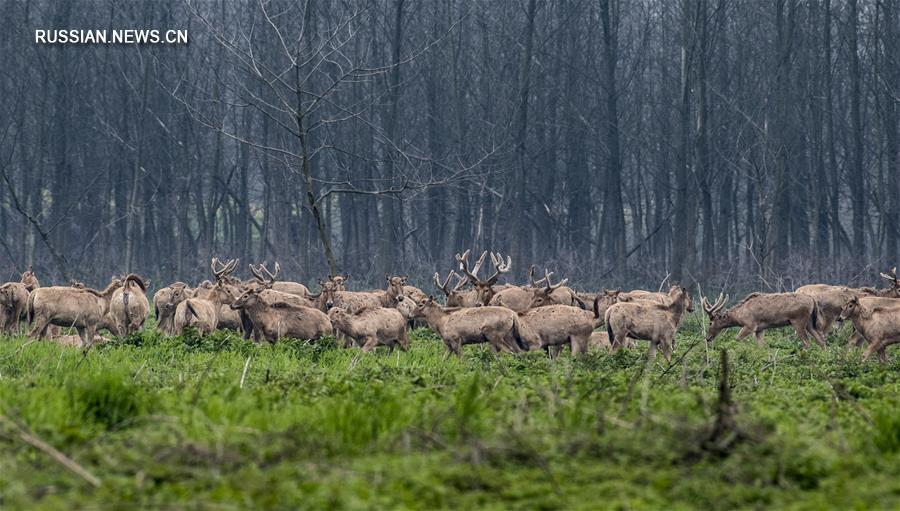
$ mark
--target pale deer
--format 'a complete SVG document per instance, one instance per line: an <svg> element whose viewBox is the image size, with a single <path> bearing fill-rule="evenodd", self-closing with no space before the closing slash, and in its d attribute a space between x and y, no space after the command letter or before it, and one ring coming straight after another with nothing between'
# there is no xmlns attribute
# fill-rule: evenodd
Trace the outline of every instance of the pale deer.
<svg viewBox="0 0 900 511"><path fill-rule="evenodd" d="M815 300L807 295L795 293L752 293L730 309L723 310L728 297L720 294L715 303L711 305L704 296L702 303L710 321L706 339L711 342L723 329L740 326L740 330L735 339L739 340L753 333L759 346L764 346L763 334L765 330L779 327L792 326L805 347L809 346L808 337L812 336L821 346L825 345L824 337L816 327L819 308Z"/></svg>

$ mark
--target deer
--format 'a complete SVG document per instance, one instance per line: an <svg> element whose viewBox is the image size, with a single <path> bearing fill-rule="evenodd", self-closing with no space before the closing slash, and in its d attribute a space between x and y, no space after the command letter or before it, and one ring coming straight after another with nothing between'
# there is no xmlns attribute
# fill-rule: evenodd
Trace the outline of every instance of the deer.
<svg viewBox="0 0 900 511"><path fill-rule="evenodd" d="M18 328L19 322L25 315L29 294L25 285L19 282L9 282L0 286L0 331L7 333L14 333Z"/></svg>
<svg viewBox="0 0 900 511"><path fill-rule="evenodd" d="M107 287L100 292L91 288L79 289L65 286L45 287L36 288L28 297L28 315L32 328L29 336L35 339L45 339L49 325L76 328L84 346L88 349L92 346L97 329L108 312L112 295L124 283L119 279L114 277Z"/></svg>
<svg viewBox="0 0 900 511"><path fill-rule="evenodd" d="M195 329L201 335L206 335L210 334L216 330L218 326L218 317L216 305L210 301L205 299L192 297L181 301L176 307L173 322L173 335L183 335L187 327Z"/></svg>
<svg viewBox="0 0 900 511"><path fill-rule="evenodd" d="M477 275L481 267L488 252L484 251L476 263L472 271L469 270L468 261L470 250L467 250L461 255L457 253L455 257L459 264L460 269L474 288L477 299L476 303L482 305L488 305L497 290L506 288L497 286L497 281L502 274L508 273L511 266L511 257L507 256L505 262L500 253L490 253L491 258L494 269L494 274L485 280L479 279Z"/></svg>
<svg viewBox="0 0 900 511"><path fill-rule="evenodd" d="M593 304L593 311L586 311L578 307L569 305L553 304L532 309L518 314L518 325L516 330L517 342L531 350L562 346L568 344L571 348L572 354L576 355L587 352L592 332L604 321L599 312L599 296Z"/></svg>
<svg viewBox="0 0 900 511"><path fill-rule="evenodd" d="M501 290L494 294L489 303L491 306L500 306L508 308L516 312L524 312L530 309L553 304L554 302L552 298L553 293L565 285L568 279L564 279L555 285L551 282L550 278L552 274L547 271L543 280L547 284L542 287L514 286Z"/></svg>
<svg viewBox="0 0 900 511"><path fill-rule="evenodd" d="M245 310L253 325L254 332L269 342L273 344L279 339L288 337L298 339L317 340L327 335L332 335L334 330L331 322L326 314L316 308L288 303L283 301L275 302L270 302L265 299L265 291L257 288L248 288L229 306L234 310Z"/></svg>
<svg viewBox="0 0 900 511"><path fill-rule="evenodd" d="M867 360L874 353L878 354L879 362L887 363L886 347L892 344L900 343L900 300L896 303L876 302L870 301L866 303L866 298L852 297L844 306L839 317L841 321L850 320L859 334L870 343L863 355L863 361Z"/></svg>
<svg viewBox="0 0 900 511"><path fill-rule="evenodd" d="M693 310L690 294L682 286L674 286L669 294L670 299L664 304L649 301L619 302L609 307L605 314L605 320L609 342L614 352L625 345L627 338L646 340L650 341L648 356L649 360L655 359L657 348L661 349L666 360L670 361L675 345L675 334L685 312Z"/></svg>
<svg viewBox="0 0 900 511"><path fill-rule="evenodd" d="M819 304L818 330L823 336L828 334L839 316L844 305L852 298L873 297L900 298L900 282L896 274L896 266L887 273L883 272L879 275L890 283L890 288L877 289L869 287L855 288L844 286L836 286L824 284L815 284L802 286L796 289L795 292L811 296ZM853 336L854 341L859 336Z"/></svg>
<svg viewBox="0 0 900 511"><path fill-rule="evenodd" d="M316 300L314 305L325 313L334 307L342 307L352 314L356 314L368 309L387 307L396 307L399 299L404 295L406 288L407 276L385 276L388 287L384 290L355 292L351 291L339 291L336 284L331 280L319 282L321 289L320 293L310 296Z"/></svg>
<svg viewBox="0 0 900 511"><path fill-rule="evenodd" d="M218 329L227 329L239 332L243 331L244 323L239 312L230 309L230 305L240 293L239 288L230 277L239 263L239 259L232 259L223 264L218 258L212 258L210 268L215 281L199 287L193 297L209 300L215 306Z"/></svg>
<svg viewBox="0 0 900 511"><path fill-rule="evenodd" d="M455 354L461 360L463 356L462 347L468 344L489 343L493 354L503 351L520 352L521 348L516 340L517 316L512 310L502 307L486 306L470 308L447 308L442 306L430 295L427 299L417 304L412 313L417 317L424 318L430 328L442 338L448 350L444 358L451 354Z"/></svg>
<svg viewBox="0 0 900 511"><path fill-rule="evenodd" d="M33 271L33 268L29 266L29 269L22 273L20 283L24 285L29 293L40 287L40 284L38 280Z"/></svg>
<svg viewBox="0 0 900 511"><path fill-rule="evenodd" d="M552 291L549 297L549 303L555 304L576 306L586 310L589 309L589 304L593 303L593 296L586 303L574 290L562 284ZM540 288L545 284L549 284L549 279L554 273L545 270L545 277L535 280L535 275L536 265L531 265L528 273L528 277L532 288Z"/></svg>
<svg viewBox="0 0 900 511"><path fill-rule="evenodd" d="M821 346L825 346L824 337L817 328L819 309L817 302L807 294L790 293L752 293L728 310L723 310L729 296L720 294L714 304L710 304L704 296L700 300L711 322L706 337L707 342L711 341L724 329L740 326L742 330L736 335L736 341L754 333L759 347L764 346L763 332L768 329L787 326L792 326L805 347L809 347L808 337L812 336Z"/></svg>
<svg viewBox="0 0 900 511"><path fill-rule="evenodd" d="M123 337L141 329L149 316L150 306L145 294L147 285L141 277L132 273L122 278L123 285L114 291L110 300L109 315L113 322L116 335Z"/></svg>
<svg viewBox="0 0 900 511"><path fill-rule="evenodd" d="M167 335L175 335L174 324L174 316L177 305L186 299L193 297L193 291L183 282L178 281L173 283L166 287L157 290L153 297L154 314L157 320L157 329Z"/></svg>
<svg viewBox="0 0 900 511"><path fill-rule="evenodd" d="M433 277L435 285L446 297L445 304L449 307L474 307L477 305L481 305L478 301L478 292L474 289L463 290L468 281L466 278L459 275L452 269L441 284L440 274L436 272ZM451 289L450 282L455 276L457 280ZM417 298L417 302L422 301Z"/></svg>
<svg viewBox="0 0 900 511"><path fill-rule="evenodd" d="M340 308L329 309L328 316L335 330L351 338L366 352L373 350L380 345L389 347L390 352L393 352L395 345L399 345L402 351L408 351L409 345L407 334L407 318L397 308L382 308L368 309L356 315L351 314Z"/></svg>
<svg viewBox="0 0 900 511"><path fill-rule="evenodd" d="M310 293L309 289L304 285L296 282L286 281L275 281L281 270L280 265L276 260L273 273L267 269L266 263L259 264L255 268L250 264L251 272L259 283L267 284L269 288L273 290L306 298L308 298Z"/></svg>

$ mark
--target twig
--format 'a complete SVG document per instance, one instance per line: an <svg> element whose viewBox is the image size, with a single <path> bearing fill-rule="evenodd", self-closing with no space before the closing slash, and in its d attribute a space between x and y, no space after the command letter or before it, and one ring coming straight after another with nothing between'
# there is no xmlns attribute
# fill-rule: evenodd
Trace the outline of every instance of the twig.
<svg viewBox="0 0 900 511"><path fill-rule="evenodd" d="M101 481L87 470L67 456L50 445L35 436L4 415L0 415L0 422L15 429L20 439L26 443L48 455L69 470L84 479L93 486L97 487L101 486Z"/></svg>
<svg viewBox="0 0 900 511"><path fill-rule="evenodd" d="M240 379L239 388L243 388L244 383L246 375L247 374L252 355L251 355L249 356L248 356L243 369L242 375Z"/></svg>

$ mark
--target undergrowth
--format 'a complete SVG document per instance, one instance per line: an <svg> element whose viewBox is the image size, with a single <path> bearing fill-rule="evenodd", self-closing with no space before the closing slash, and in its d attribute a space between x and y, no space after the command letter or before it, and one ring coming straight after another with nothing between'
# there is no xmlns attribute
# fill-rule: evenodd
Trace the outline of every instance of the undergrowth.
<svg viewBox="0 0 900 511"><path fill-rule="evenodd" d="M644 346L612 355L598 352L552 360L543 353L494 356L483 346L466 346L464 359L444 358L444 345L426 328L412 332L410 353L343 349L332 339L314 343L298 340L258 345L228 333L170 338L150 330L94 347L90 352L22 338L0 338L0 440L0 509L132 509L136 507L267 509L368 508L619 509L900 508L900 363L861 362L859 351L845 351L846 331L832 335L829 347L804 350L792 333L769 331L764 349L724 334L710 347L703 342L703 322L692 316L679 333L672 365L660 357L644 370ZM729 349L734 418L742 433L721 450L708 448L709 434L718 411L719 348ZM97 488L21 438L24 432L56 448L101 481Z"/></svg>

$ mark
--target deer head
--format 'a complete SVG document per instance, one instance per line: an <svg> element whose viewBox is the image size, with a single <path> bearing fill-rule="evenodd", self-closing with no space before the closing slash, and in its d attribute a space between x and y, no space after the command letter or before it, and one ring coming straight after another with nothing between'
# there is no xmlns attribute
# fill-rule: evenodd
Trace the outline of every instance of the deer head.
<svg viewBox="0 0 900 511"><path fill-rule="evenodd" d="M547 286L534 288L532 301L530 307L533 308L551 304L553 303L550 296L553 292L566 284L568 280L567 278L554 285L552 284L551 277L554 273L545 270L545 277L535 282L545 282Z"/></svg>
<svg viewBox="0 0 900 511"><path fill-rule="evenodd" d="M466 250L462 255L456 254L456 259L460 264L460 269L474 286L476 290L479 302L484 305L488 304L494 293L492 288L497 282L501 275L508 272L511 266L511 257L508 255L505 261L500 253L490 253L493 266L494 266L494 274L486 280L482 280L478 278L477 274L481 267L488 251L483 252L472 271L469 270L468 263L468 257L471 250Z"/></svg>
<svg viewBox="0 0 900 511"><path fill-rule="evenodd" d="M435 286L445 294L446 298L446 303L448 307L456 307L461 305L461 298L460 293L467 282L466 278L462 277L455 272L451 270L442 284L440 280L440 275L436 272L434 275L434 280ZM453 277L457 277L457 281L453 288L449 287L450 282Z"/></svg>
<svg viewBox="0 0 900 511"><path fill-rule="evenodd" d="M716 337L720 331L730 325L730 319L727 311L722 311L728 299L728 295L724 295L720 293L714 304L710 304L706 297L701 297L701 303L710 320L710 325L706 338L708 342Z"/></svg>
<svg viewBox="0 0 900 511"><path fill-rule="evenodd" d="M890 288L886 296L888 296L896 298L900 298L900 279L898 279L896 272L897 268L893 267L888 273L880 273L881 277L889 281L891 287Z"/></svg>

